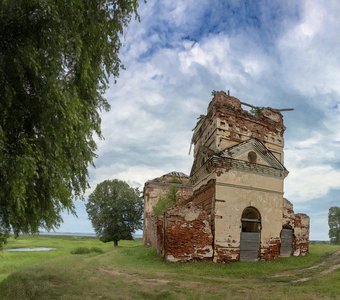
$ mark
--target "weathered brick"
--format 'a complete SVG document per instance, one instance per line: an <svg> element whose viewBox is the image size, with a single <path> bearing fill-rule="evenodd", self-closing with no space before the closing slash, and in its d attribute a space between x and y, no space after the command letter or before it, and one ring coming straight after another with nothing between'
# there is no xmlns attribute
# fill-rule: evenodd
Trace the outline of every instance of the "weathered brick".
<svg viewBox="0 0 340 300"><path fill-rule="evenodd" d="M246 104L224 92L213 92L214 96L208 107L207 115L200 116L193 133L194 157L190 178L186 176L178 187L181 200L178 205L167 210L164 216L155 217L152 212L152 208L173 183L171 176L165 175L146 183L144 191L145 205L144 243L156 246L159 254L171 261L186 261L200 259L208 259L217 262L229 262L247 259L250 254L257 259L270 260L278 258L282 249L282 255L304 255L308 254L309 230L309 217L303 214L295 214L292 203L283 198L283 182L288 173L283 164L284 127L282 114L277 110L269 107L261 108L252 107L252 112L241 107ZM251 211L257 211L256 216L252 216ZM249 254L249 245L256 245L251 249ZM255 244L250 239L255 237ZM245 232L255 232L255 234L249 234ZM176 174L181 177L181 173Z"/></svg>
<svg viewBox="0 0 340 300"><path fill-rule="evenodd" d="M164 241L164 256L166 260L174 262L177 261L204 260L211 259L213 254L212 245L212 235L210 225L210 219L207 213L193 204L188 204L171 208L165 213L161 228L158 233L159 234L158 239L162 239L163 231L165 236Z"/></svg>

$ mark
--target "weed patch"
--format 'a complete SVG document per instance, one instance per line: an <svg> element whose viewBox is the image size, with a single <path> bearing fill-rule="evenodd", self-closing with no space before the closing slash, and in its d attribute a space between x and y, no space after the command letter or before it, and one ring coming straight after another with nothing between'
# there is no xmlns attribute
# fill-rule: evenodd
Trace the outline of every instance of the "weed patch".
<svg viewBox="0 0 340 300"><path fill-rule="evenodd" d="M92 248L84 247L78 247L76 248L72 250L71 249L71 254L76 254L81 255L81 254L98 253L104 253L103 249L102 249L98 247L90 247Z"/></svg>
<svg viewBox="0 0 340 300"><path fill-rule="evenodd" d="M9 241L9 247L38 247L55 247L59 249L53 253L12 253L4 252L0 253L0 275L4 276L0 282L1 299L139 299L291 299L322 299L337 298L340 293L340 272L336 270L323 274L317 270L319 264L322 268L331 267L332 256L326 256L340 249L340 247L329 245L314 244L310 246L310 254L305 257L290 257L268 262L220 264L209 262L175 263L166 263L158 256L153 248L145 247L138 241L121 241L119 247L102 243L95 239L74 239L30 237L21 240ZM304 276L312 276L308 282L292 283ZM71 251L89 255L71 255ZM318 274L318 278L313 278L314 274ZM102 255L92 255L90 254L103 253Z"/></svg>

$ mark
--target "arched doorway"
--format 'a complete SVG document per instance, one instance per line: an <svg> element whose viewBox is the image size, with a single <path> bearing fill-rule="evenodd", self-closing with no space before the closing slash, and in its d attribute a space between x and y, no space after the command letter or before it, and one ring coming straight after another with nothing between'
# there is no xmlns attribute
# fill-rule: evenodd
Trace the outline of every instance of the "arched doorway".
<svg viewBox="0 0 340 300"><path fill-rule="evenodd" d="M240 236L240 261L254 261L258 260L259 256L260 243L261 223L261 216L259 212L256 208L252 207L247 207L242 214L241 220L242 224L242 228Z"/></svg>

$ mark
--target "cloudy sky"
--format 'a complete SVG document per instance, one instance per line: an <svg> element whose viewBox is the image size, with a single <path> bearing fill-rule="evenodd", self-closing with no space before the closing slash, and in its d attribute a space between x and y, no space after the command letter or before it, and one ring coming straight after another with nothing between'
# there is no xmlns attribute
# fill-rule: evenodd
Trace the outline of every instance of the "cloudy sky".
<svg viewBox="0 0 340 300"><path fill-rule="evenodd" d="M285 164L290 173L285 182L285 197L295 204L295 212L306 212L311 218L311 239L328 240L327 216L329 207L340 204L340 33L340 1L290 1L270 0L256 1L188 0L184 1L162 0L143 3L139 7L140 22L132 21L122 38L121 58L126 68L121 74L116 84L112 83L106 95L111 105L111 111L102 115L102 126L105 139L98 142L98 157L95 169L90 169L90 193L98 183L106 179L122 179L134 186L142 187L145 181L174 170L189 174L193 158L188 153L193 128L199 115L205 114L213 90L230 90L231 95L254 105L278 108L293 107L295 111L283 113L287 129L285 135ZM64 223L58 230L64 232L93 232L92 226L88 219L82 202L76 202L78 218L65 214Z"/></svg>

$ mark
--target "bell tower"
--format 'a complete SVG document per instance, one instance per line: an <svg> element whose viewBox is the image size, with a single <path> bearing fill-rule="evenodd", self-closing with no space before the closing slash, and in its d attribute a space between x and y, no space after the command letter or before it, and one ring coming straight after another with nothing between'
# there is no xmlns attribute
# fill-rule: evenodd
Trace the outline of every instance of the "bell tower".
<svg viewBox="0 0 340 300"><path fill-rule="evenodd" d="M200 167L213 155L217 155L222 151L253 138L259 140L276 158L282 165L284 161L283 149L284 145L283 136L285 129L280 111L272 108L259 108L240 101L240 100L222 91L217 92L213 91L213 98L209 104L206 115L201 115L193 131L192 144L194 144L194 161L191 172L193 177ZM243 109L241 105L253 107L249 110Z"/></svg>

